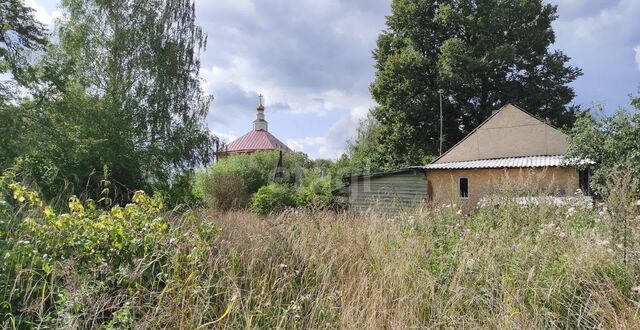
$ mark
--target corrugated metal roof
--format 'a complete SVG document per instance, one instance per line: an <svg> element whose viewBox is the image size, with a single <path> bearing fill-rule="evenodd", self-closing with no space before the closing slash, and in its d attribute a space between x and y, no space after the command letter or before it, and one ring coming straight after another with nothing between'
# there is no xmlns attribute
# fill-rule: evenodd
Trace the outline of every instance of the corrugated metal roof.
<svg viewBox="0 0 640 330"><path fill-rule="evenodd" d="M569 162L561 155L554 155L550 156L533 156L515 157L492 159L465 161L444 163L430 164L423 168L430 170L441 169L471 169L494 168L526 168L549 167L558 167L574 165L585 163L593 163L589 161L573 162Z"/></svg>
<svg viewBox="0 0 640 330"><path fill-rule="evenodd" d="M227 147L227 152L247 152L257 150L282 150L290 153L292 150L277 138L267 131L261 130L254 130L250 132L232 142Z"/></svg>

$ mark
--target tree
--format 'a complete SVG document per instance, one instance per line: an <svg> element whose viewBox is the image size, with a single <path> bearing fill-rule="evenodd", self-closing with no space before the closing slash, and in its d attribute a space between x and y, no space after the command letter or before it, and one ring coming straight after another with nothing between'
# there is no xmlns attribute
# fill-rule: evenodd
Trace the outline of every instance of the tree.
<svg viewBox="0 0 640 330"><path fill-rule="evenodd" d="M37 22L33 15L33 9L25 6L21 0L10 0L0 3L0 47L0 74L12 73L13 80L0 82L0 106L7 106L6 102L14 97L11 96L17 94L15 82L23 85L27 78L25 74L29 67L26 55L26 51L33 51L42 50L47 43L47 39L45 30L41 23Z"/></svg>
<svg viewBox="0 0 640 330"><path fill-rule="evenodd" d="M34 19L32 8L27 7L19 0L11 0L0 2L0 48L0 76L10 77L6 80L0 81L0 171L10 165L16 157L24 151L25 147L20 138L25 130L27 121L16 104L17 95L21 94L18 87L23 87L31 83L34 78L33 72L27 53L41 51L47 44L47 39L44 27Z"/></svg>
<svg viewBox="0 0 640 330"><path fill-rule="evenodd" d="M392 13L387 19L387 29L379 36L376 49L373 54L376 61L376 77L370 88L373 97L379 105L371 112L379 124L377 153L382 162L381 167L392 167L421 164L430 155L437 155L439 142L439 90L443 90L444 126L444 150L452 146L491 115L493 111L511 101L556 126L564 128L571 127L579 108L568 104L574 99L574 90L567 85L581 75L581 71L568 65L569 58L560 51L549 50L555 39L551 24L556 17L556 6L545 4L541 0L506 1L502 0L393 0Z"/></svg>
<svg viewBox="0 0 640 330"><path fill-rule="evenodd" d="M569 150L567 155L568 159L589 159L595 163L591 180L591 188L599 196L608 196L611 180L623 172L631 178L640 178L640 97L631 100L631 104L635 109L631 111L621 108L611 116L596 119L597 113L586 113L577 120L571 132L569 140ZM639 181L635 180L636 185L634 189L636 194L640 193ZM602 115L602 108L600 108L600 115Z"/></svg>
<svg viewBox="0 0 640 330"><path fill-rule="evenodd" d="M112 1L90 0L63 0L62 5L65 15L57 30L58 43L50 47L38 66L41 82L33 88L34 100L24 107L34 109L36 120L32 121L31 130L39 133L31 151L24 155L26 168L39 173L36 164L45 159L48 166L47 173L57 172L76 190L94 186L103 176L103 168L107 168L114 188L120 186L120 199L127 200L135 189L167 190L191 181L180 178L213 159L214 140L204 122L209 107L210 97L200 88L200 53L206 46L206 36L195 22L195 6L192 0L124 0ZM95 196L99 191L89 192Z"/></svg>

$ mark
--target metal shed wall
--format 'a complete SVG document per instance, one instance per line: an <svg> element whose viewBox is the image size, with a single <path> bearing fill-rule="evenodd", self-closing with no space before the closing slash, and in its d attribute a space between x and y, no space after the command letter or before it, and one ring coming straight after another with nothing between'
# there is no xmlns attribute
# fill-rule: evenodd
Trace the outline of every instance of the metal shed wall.
<svg viewBox="0 0 640 330"><path fill-rule="evenodd" d="M379 176L367 177L366 176L352 181L348 187L349 201L351 209L357 212L365 211L373 207L377 207L384 211L388 211L393 212L405 209L410 209L415 207L419 204L428 200L428 187L424 171L420 170L415 170L410 172L400 173L393 173Z"/></svg>

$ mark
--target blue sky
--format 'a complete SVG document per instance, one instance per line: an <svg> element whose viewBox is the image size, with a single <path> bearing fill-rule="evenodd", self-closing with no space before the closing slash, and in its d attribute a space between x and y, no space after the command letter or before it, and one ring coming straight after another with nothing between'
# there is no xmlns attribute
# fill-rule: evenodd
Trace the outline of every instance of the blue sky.
<svg viewBox="0 0 640 330"><path fill-rule="evenodd" d="M209 36L208 49L203 55L201 74L208 92L215 96L207 121L212 131L230 142L250 130L260 92L266 96L266 113L270 131L294 149L308 153L311 158L335 158L340 155L359 121L374 104L369 95L368 86L375 75L371 55L377 36L384 27L385 16L390 13L390 0L196 0L197 18ZM588 108L595 102L605 104L608 113L628 103L628 95L637 91L640 81L640 0L549 0L558 6L559 17L554 24L557 39L554 48L560 49L572 58L571 64L582 68L584 75L573 83L577 96L574 102ZM38 18L46 24L53 24L55 18L60 16L57 0L24 0L36 10Z"/></svg>

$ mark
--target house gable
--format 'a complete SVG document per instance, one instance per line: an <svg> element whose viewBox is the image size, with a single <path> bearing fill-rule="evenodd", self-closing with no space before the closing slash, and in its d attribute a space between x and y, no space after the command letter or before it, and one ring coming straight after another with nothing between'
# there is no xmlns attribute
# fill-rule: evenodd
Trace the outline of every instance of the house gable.
<svg viewBox="0 0 640 330"><path fill-rule="evenodd" d="M499 110L460 142L435 161L436 164L441 163L510 157L536 156L547 155L564 155L567 150L567 136L557 129L539 120L522 110L511 104L507 104Z"/></svg>

